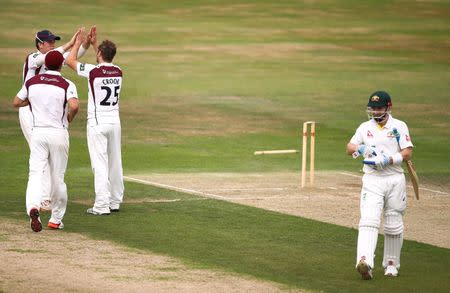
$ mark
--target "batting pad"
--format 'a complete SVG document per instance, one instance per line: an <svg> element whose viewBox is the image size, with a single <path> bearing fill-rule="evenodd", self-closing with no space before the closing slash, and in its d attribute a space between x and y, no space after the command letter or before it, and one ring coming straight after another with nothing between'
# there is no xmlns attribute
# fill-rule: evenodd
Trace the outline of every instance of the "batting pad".
<svg viewBox="0 0 450 293"><path fill-rule="evenodd" d="M403 234L395 235L387 235L389 234L385 235L384 246L383 267L387 266L389 261L393 261L395 266L397 267L397 270L400 266L400 258L401 250L403 242Z"/></svg>

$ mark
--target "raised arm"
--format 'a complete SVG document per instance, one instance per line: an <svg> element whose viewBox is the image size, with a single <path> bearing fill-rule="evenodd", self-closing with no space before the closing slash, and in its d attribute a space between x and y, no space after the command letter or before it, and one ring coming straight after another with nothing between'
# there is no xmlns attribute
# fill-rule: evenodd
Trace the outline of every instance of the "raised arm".
<svg viewBox="0 0 450 293"><path fill-rule="evenodd" d="M65 61L67 65L75 71L77 71L76 67L77 65L77 53L80 47L83 42L83 38L84 28L82 28L77 32L73 47Z"/></svg>
<svg viewBox="0 0 450 293"><path fill-rule="evenodd" d="M94 27L91 27L89 35L90 39L90 42L95 52L96 55L98 50L97 43L97 33L96 26L92 26Z"/></svg>
<svg viewBox="0 0 450 293"><path fill-rule="evenodd" d="M60 52L63 53L67 51L72 48L75 42L75 40L78 34L79 30L72 36L72 37L70 41L61 46L61 47L63 51L64 52Z"/></svg>
<svg viewBox="0 0 450 293"><path fill-rule="evenodd" d="M90 35L86 35L88 36L84 38L84 40L77 53L77 59L79 59L84 56L90 46ZM65 60L66 60L70 53L70 50L69 52L65 52L63 55Z"/></svg>

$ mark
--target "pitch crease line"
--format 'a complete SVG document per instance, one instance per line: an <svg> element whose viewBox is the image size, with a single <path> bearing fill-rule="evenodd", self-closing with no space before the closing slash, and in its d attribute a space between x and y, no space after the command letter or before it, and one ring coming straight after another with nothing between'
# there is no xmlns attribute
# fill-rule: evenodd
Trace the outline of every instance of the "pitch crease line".
<svg viewBox="0 0 450 293"><path fill-rule="evenodd" d="M135 182L153 186L182 192L194 195L197 195L205 197L217 198L223 200L229 200L230 198L217 195L194 190L190 189L182 188L174 186L159 183L140 179L135 178L127 176L123 176L124 179Z"/></svg>
<svg viewBox="0 0 450 293"><path fill-rule="evenodd" d="M146 180L139 179L127 176L123 176L124 179L130 181L152 186L169 189L170 190L178 191L194 195L197 195L208 198L217 198L223 200L229 201L238 200L254 200L277 199L299 199L302 197L296 196L291 197L282 196L256 197L227 197L209 193L207 193L190 189L182 188L170 185L163 184Z"/></svg>
<svg viewBox="0 0 450 293"><path fill-rule="evenodd" d="M257 190L286 190L289 188L280 188L276 187L272 188L268 187L269 188L226 188L208 189L203 189L206 191L212 190L225 191L240 191Z"/></svg>

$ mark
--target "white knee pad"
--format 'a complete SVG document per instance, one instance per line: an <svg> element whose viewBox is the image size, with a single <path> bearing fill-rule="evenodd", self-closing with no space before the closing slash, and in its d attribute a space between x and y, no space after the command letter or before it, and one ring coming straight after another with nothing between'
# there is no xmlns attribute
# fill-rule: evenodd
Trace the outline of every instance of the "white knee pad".
<svg viewBox="0 0 450 293"><path fill-rule="evenodd" d="M389 212L384 214L384 233L388 235L398 235L403 233L404 228L403 221L403 217L401 213L399 212Z"/></svg>
<svg viewBox="0 0 450 293"><path fill-rule="evenodd" d="M362 217L359 222L359 228L363 227L367 227L374 228L378 229L380 225L380 220L376 218L364 217Z"/></svg>

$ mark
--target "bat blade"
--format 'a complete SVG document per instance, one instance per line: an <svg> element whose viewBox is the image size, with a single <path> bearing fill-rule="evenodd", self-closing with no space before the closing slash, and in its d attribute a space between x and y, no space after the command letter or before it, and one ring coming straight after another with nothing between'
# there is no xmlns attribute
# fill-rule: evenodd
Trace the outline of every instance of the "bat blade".
<svg viewBox="0 0 450 293"><path fill-rule="evenodd" d="M412 161L410 160L409 159L406 163L408 171L413 187L416 199L419 200L419 179Z"/></svg>

